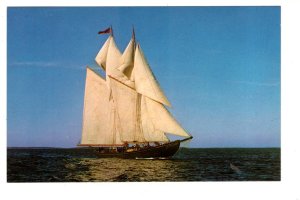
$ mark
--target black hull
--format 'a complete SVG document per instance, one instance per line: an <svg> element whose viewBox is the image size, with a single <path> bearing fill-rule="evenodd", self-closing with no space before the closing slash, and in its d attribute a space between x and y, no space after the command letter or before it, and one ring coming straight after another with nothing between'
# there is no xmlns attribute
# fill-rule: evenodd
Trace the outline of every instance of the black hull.
<svg viewBox="0 0 300 200"><path fill-rule="evenodd" d="M135 150L128 152L130 151L118 152L113 152L105 153L97 152L97 156L101 158L123 158L128 159L147 158L169 158L173 156L178 150L180 145L180 142L181 141L177 140L175 141L163 144L157 146L153 146L145 147Z"/></svg>

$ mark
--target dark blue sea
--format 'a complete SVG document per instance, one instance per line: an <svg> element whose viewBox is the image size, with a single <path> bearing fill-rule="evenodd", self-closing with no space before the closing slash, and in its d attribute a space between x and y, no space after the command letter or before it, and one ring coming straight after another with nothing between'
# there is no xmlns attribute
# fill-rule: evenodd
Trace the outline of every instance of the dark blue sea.
<svg viewBox="0 0 300 200"><path fill-rule="evenodd" d="M170 182L189 181L280 181L281 164L280 160L280 148L181 148L172 159L161 160L155 159L136 159L98 158L95 156L94 152L89 149L84 149L72 148L68 149L60 148L8 148L7 153L7 182L151 182L162 182L166 181Z"/></svg>

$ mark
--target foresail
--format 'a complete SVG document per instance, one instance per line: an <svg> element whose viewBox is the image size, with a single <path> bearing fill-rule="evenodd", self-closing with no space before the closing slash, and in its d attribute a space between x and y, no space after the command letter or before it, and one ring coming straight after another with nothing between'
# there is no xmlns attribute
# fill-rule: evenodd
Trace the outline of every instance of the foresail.
<svg viewBox="0 0 300 200"><path fill-rule="evenodd" d="M134 65L134 73L135 87L137 92L152 99L161 103L165 105L170 106L170 104L168 100L160 88L160 87L153 74L144 56L139 45L136 48L135 52Z"/></svg>
<svg viewBox="0 0 300 200"><path fill-rule="evenodd" d="M140 116L140 110L139 106L140 102L139 96L136 91L130 88L122 83L118 81L111 77L110 81L113 97L113 101L115 105L117 112L116 111L117 116L116 127L120 133L120 137L122 141L127 142L146 142L141 131L139 120Z"/></svg>
<svg viewBox="0 0 300 200"><path fill-rule="evenodd" d="M145 101L145 105L149 116L156 130L159 130L165 133L168 133L184 137L188 137L190 136L178 123L172 116L166 108L162 104L155 101L149 98L144 96L143 102L144 101Z"/></svg>
<svg viewBox="0 0 300 200"><path fill-rule="evenodd" d="M106 62L108 50L112 36L110 36L106 41L100 50L95 58L96 63L101 67L102 67L105 72L106 68Z"/></svg>
<svg viewBox="0 0 300 200"><path fill-rule="evenodd" d="M87 145L100 144L111 145L122 144L118 136L111 133L113 132L111 124L111 119L113 118L109 104L109 92L105 81L97 74L89 68L87 68L84 102L83 121L82 136L81 145Z"/></svg>

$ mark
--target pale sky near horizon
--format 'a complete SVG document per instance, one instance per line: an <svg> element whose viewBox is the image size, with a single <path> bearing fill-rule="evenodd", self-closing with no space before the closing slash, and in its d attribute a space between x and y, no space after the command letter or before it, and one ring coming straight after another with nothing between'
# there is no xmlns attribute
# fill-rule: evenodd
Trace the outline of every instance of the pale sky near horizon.
<svg viewBox="0 0 300 200"><path fill-rule="evenodd" d="M185 129L195 137L190 143L190 147L280 147L280 7L120 7L18 8L10 7L8 11L7 26L8 39L7 76L7 103L8 121L7 132L8 146L74 147L79 142L81 134L85 70L86 65L95 66L94 57L108 36L96 35L100 31L112 24L117 45L123 51L131 36L132 25L135 26L136 36L152 69L162 88L173 106L170 111Z"/></svg>

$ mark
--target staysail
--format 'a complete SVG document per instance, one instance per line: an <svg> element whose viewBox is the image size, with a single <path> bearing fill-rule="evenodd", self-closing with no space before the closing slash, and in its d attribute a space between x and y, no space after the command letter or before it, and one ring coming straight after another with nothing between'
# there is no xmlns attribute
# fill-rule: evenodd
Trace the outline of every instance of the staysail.
<svg viewBox="0 0 300 200"><path fill-rule="evenodd" d="M166 108L165 106L170 106L170 103L161 89L143 54L140 45L136 45L134 34L122 55L118 48L112 35L110 35L97 55L95 59L98 65L106 72L106 76L105 80L96 72L88 68L87 69L84 104L82 139L81 144L90 146L94 144L101 146L120 146L126 143L147 142L168 142L169 140L165 134L172 134L184 137L191 137L179 124Z"/></svg>
<svg viewBox="0 0 300 200"><path fill-rule="evenodd" d="M144 103L144 107L147 112L148 117L150 118L156 130L162 131L162 132L180 136L184 137L188 137L190 136L178 123L164 106L164 105L145 96L143 96L142 99Z"/></svg>

